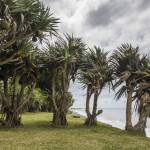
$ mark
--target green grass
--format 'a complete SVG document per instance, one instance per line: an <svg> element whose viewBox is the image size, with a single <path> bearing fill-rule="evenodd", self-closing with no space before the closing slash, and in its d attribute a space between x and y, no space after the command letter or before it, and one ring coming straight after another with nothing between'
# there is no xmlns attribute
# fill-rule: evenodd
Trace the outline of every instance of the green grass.
<svg viewBox="0 0 150 150"><path fill-rule="evenodd" d="M48 113L28 113L23 115L23 126L16 128L11 129L7 128L0 128L0 150L150 150L150 139L123 131L104 124L98 124L98 126L89 128L83 126L84 120L79 118L73 118L70 114L68 117L69 123L69 127L65 128L55 128L50 126L50 120L52 119L52 115Z"/></svg>

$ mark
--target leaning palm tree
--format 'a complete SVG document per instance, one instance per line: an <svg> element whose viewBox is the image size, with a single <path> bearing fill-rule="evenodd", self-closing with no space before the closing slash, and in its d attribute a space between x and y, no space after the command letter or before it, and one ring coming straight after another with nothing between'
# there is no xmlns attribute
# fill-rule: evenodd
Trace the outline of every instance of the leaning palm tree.
<svg viewBox="0 0 150 150"><path fill-rule="evenodd" d="M56 41L54 45L52 45L48 44L47 48L46 48L44 53L41 55L45 57L44 58L43 66L49 70L50 70L51 74L51 86L52 99L54 107L53 124L58 126L61 125L65 126L68 124L67 121L66 114L67 116L68 106L67 101L69 85L70 85L70 79L75 80L75 77L81 61L85 49L85 45L80 38L76 38L72 35L66 35L65 38L60 38ZM59 97L59 100L56 100L56 97Z"/></svg>
<svg viewBox="0 0 150 150"><path fill-rule="evenodd" d="M89 49L85 55L79 71L79 76L78 78L80 83L83 84L83 88L87 88L86 104L86 108L87 118L85 124L89 126L97 124L96 123L96 117L103 112L101 111L103 110L98 110L97 112L97 106L98 98L101 93L102 89L108 84L106 83L110 83L111 79L110 69L108 63L107 55L108 53L103 51L103 50L98 47L95 46L94 49ZM92 95L94 95L93 105L92 112L90 112L90 100Z"/></svg>
<svg viewBox="0 0 150 150"><path fill-rule="evenodd" d="M132 122L132 105L134 89L137 84L134 82L135 78L136 77L135 72L139 70L141 67L142 61L145 60L141 58L139 50L139 47L134 47L130 44L121 44L123 45L116 50L115 50L111 57L111 65L114 71L114 79L115 77L117 81L116 82L114 85L114 89L120 86L121 88L117 91L116 96L117 100L118 99L124 94L127 95L126 114L126 130L131 130L133 129Z"/></svg>

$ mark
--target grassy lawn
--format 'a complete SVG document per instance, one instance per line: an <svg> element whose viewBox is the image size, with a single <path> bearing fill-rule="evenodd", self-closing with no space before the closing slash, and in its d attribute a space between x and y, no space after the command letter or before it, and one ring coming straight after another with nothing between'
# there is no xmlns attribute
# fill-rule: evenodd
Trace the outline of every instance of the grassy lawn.
<svg viewBox="0 0 150 150"><path fill-rule="evenodd" d="M103 124L99 124L97 127L93 127L89 128L83 126L84 119L77 118L73 118L70 114L68 117L69 123L69 127L64 129L62 128L55 128L50 126L50 121L52 117L50 113L28 113L23 116L23 124L25 125L18 128L11 129L5 128L0 127L0 150L150 150L150 138L141 137L135 134L128 133L124 131L119 130Z"/></svg>

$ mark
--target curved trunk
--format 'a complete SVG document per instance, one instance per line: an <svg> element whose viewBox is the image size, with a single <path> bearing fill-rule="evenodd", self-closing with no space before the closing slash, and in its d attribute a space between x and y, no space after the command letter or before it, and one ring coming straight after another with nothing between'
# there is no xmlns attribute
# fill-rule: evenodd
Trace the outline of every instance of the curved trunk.
<svg viewBox="0 0 150 150"><path fill-rule="evenodd" d="M139 100L140 100L139 111L139 119L138 123L134 126L134 131L136 131L144 135L146 135L145 131L147 120L147 119L149 112L149 108L148 110L149 104L148 106L149 100L149 93L145 93Z"/></svg>
<svg viewBox="0 0 150 150"><path fill-rule="evenodd" d="M133 130L144 135L146 135L145 131L147 119L147 114L145 110L143 108L140 113L139 119L138 123L134 126Z"/></svg>
<svg viewBox="0 0 150 150"><path fill-rule="evenodd" d="M89 103L91 95L92 94L88 95L90 94L87 94L87 109L86 107L87 111L87 118L85 122L85 125L89 126L93 126L97 124L97 116L102 113L102 110L99 110L97 113L97 104L98 98L100 91L99 93L97 89L95 93L94 94L93 110L91 115L90 113L89 108Z"/></svg>
<svg viewBox="0 0 150 150"><path fill-rule="evenodd" d="M128 130L132 130L133 126L132 128L132 95L133 91L132 86L130 82L127 82L127 96L126 111L126 124L125 129Z"/></svg>

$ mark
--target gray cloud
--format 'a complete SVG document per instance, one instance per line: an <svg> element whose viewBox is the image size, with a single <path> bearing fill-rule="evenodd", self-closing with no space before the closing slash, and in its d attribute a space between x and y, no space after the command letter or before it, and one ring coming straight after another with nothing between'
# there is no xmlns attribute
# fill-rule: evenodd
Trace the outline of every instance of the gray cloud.
<svg viewBox="0 0 150 150"><path fill-rule="evenodd" d="M150 0L141 0L139 6L139 8L144 9L142 10L149 8L150 6Z"/></svg>
<svg viewBox="0 0 150 150"><path fill-rule="evenodd" d="M129 2L128 4L126 1L114 0L113 1L109 1L99 6L96 10L92 10L87 14L87 18L86 23L93 27L100 26L104 26L108 25L113 21L118 18L123 16L126 15L130 8Z"/></svg>
<svg viewBox="0 0 150 150"><path fill-rule="evenodd" d="M123 0L125 1L119 0L79 0L43 0L46 5L50 6L56 17L61 18L61 23L59 27L61 33L66 33L64 32L73 33L77 36L83 37L84 41L90 46L97 45L106 49L112 51L118 46L122 43L131 43L134 45L139 45L143 52L148 53L150 45L149 38L150 40L150 24L147 23L150 22L149 14L150 14L150 0Z"/></svg>

